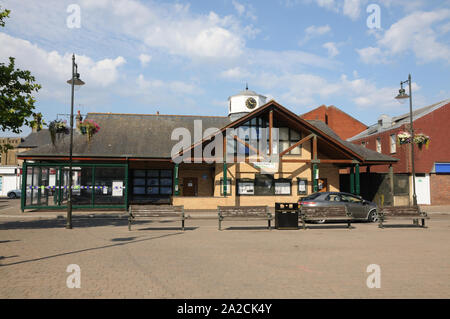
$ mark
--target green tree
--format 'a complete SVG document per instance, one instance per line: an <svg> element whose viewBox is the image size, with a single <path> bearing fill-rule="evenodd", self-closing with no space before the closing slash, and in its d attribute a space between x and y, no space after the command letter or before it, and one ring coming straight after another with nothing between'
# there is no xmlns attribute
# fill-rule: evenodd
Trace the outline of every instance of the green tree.
<svg viewBox="0 0 450 319"><path fill-rule="evenodd" d="M17 69L15 67L15 58L10 57L8 64L4 63L0 63L0 130L4 131L9 130L15 133L20 133L22 125L33 126L40 129L42 125L42 114L34 112L35 106L35 100L32 94L37 92L42 87L35 82L35 78L31 75L30 71ZM4 19L9 17L10 11L5 9L3 11L0 7L0 27L4 27L5 24ZM11 147L9 145L0 146L0 152L4 149Z"/></svg>

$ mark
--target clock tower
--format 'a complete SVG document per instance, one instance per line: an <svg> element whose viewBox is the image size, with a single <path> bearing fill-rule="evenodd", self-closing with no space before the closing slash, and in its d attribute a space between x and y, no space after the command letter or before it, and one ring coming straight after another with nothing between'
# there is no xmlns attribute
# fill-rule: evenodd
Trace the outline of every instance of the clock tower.
<svg viewBox="0 0 450 319"><path fill-rule="evenodd" d="M228 98L229 117L232 122L247 114L253 111L266 103L267 97L266 97L248 89L248 85L245 90L239 93Z"/></svg>

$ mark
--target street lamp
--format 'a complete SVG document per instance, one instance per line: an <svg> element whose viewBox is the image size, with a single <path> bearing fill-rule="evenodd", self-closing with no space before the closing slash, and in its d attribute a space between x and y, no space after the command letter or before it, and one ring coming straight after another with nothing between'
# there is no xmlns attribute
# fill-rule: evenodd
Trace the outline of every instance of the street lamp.
<svg viewBox="0 0 450 319"><path fill-rule="evenodd" d="M408 80L400 82L400 87L399 94L394 98L397 99L400 103L404 103L409 97L410 107L410 124L411 146L411 157L412 169L413 189L413 206L417 206L417 200L415 182L415 177L414 154L414 133L412 113L412 99L411 84L412 86L411 80L411 76L409 73L408 78ZM406 94L405 89L403 89L403 84L406 84L404 83L408 83L409 89L409 94L410 95Z"/></svg>
<svg viewBox="0 0 450 319"><path fill-rule="evenodd" d="M74 98L74 94L75 86L81 86L85 84L80 78L80 75L77 70L77 65L75 62L75 56L73 53L72 60L72 78L66 82L71 85L71 102L70 125L70 143L69 150L70 148L69 155L69 191L68 195L67 216L66 229L72 229L72 185L73 181L72 170L72 162L73 140L73 120Z"/></svg>

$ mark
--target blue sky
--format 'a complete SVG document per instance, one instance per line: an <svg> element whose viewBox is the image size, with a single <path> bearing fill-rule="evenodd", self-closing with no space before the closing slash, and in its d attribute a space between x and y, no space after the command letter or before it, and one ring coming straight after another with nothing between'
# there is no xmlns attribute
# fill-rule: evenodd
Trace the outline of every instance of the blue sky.
<svg viewBox="0 0 450 319"><path fill-rule="evenodd" d="M43 88L37 95L37 108L48 122L56 118L57 113L70 113L70 86L64 82L71 77L71 54L76 53L80 75L87 84L75 93L75 109L83 112L146 113L214 115L227 115L226 98L244 89L247 81L250 89L274 99L299 115L321 105L335 105L368 125L374 123L381 114L397 115L408 112L408 104L401 105L393 99L399 88L399 82L412 73L414 109L450 98L450 1L398 0L367 1L363 0L284 0L262 1L227 0L164 1L112 0L88 0L0 1L0 6L12 11L5 28L0 29L0 61L5 62L9 56L14 56L18 67L30 70ZM380 28L368 28L367 19L374 13L366 11L370 4L376 4L380 10ZM69 28L67 22L75 12L67 9L73 3L80 8L80 28ZM2 136L15 135L8 132L0 132ZM30 130L25 128L22 135L27 135Z"/></svg>

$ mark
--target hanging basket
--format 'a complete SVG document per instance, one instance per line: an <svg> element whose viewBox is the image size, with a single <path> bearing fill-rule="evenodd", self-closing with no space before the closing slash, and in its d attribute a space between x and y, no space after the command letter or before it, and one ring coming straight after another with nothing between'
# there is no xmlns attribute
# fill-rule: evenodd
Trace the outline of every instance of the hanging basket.
<svg viewBox="0 0 450 319"><path fill-rule="evenodd" d="M56 137L64 134L69 134L69 129L65 120L55 120L51 122L50 122L48 126L49 131L51 138L52 144L55 145Z"/></svg>
<svg viewBox="0 0 450 319"><path fill-rule="evenodd" d="M100 128L100 126L95 122L91 120L86 119L78 125L78 128L80 132L82 135L86 135L89 144L91 142L93 135L99 132Z"/></svg>
<svg viewBox="0 0 450 319"><path fill-rule="evenodd" d="M401 132L399 132L397 136L398 143L399 145L411 143L411 137L410 133L403 131Z"/></svg>
<svg viewBox="0 0 450 319"><path fill-rule="evenodd" d="M423 149L422 148L424 144L428 150L429 143L430 141L430 137L422 133L421 133L414 135L414 143L418 145L419 149Z"/></svg>

